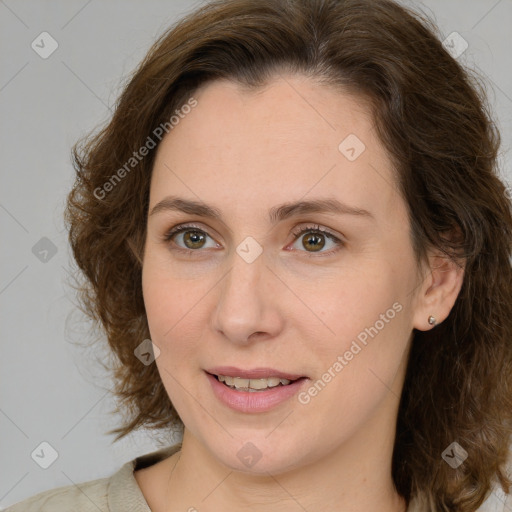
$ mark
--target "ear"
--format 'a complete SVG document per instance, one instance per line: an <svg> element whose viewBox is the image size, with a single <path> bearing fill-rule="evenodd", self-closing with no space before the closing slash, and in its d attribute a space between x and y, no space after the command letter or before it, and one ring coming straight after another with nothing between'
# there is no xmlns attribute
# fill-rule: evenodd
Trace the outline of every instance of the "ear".
<svg viewBox="0 0 512 512"><path fill-rule="evenodd" d="M413 325L417 330L426 331L431 329L445 320L448 316L454 305L463 283L465 261L454 260L438 250L433 250L429 252L427 269L423 273L423 280L416 297L416 305L413 320ZM431 316L435 318L435 324L428 323Z"/></svg>

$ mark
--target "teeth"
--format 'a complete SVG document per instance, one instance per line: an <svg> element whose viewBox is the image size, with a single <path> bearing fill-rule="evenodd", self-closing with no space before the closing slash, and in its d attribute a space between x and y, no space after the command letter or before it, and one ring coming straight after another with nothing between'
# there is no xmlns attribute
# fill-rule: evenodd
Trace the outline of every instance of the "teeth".
<svg viewBox="0 0 512 512"><path fill-rule="evenodd" d="M223 382L230 387L245 391L260 390L276 387L281 384L284 385L288 385L291 381L287 379L275 377L259 379L250 379L227 376L219 375L218 377L219 381Z"/></svg>
<svg viewBox="0 0 512 512"><path fill-rule="evenodd" d="M249 387L249 379L235 378L233 378L233 382L234 386L236 389L247 388Z"/></svg>

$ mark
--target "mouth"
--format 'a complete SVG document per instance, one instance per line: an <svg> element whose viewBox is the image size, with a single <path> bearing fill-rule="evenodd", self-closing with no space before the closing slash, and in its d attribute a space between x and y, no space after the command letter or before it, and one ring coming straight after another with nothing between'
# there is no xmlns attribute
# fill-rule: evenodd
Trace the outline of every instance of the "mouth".
<svg viewBox="0 0 512 512"><path fill-rule="evenodd" d="M299 393L307 385L308 377L267 368L260 368L249 370L243 370L232 367L218 367L205 370L205 375L210 383L213 396L222 404L233 410L248 414L267 412L290 401L292 397Z"/></svg>
<svg viewBox="0 0 512 512"><path fill-rule="evenodd" d="M299 380L305 379L307 377L302 377L294 380L274 378L264 379L245 379L213 374L212 376L216 378L220 382L229 388L237 391L254 392L259 392L274 388L287 386Z"/></svg>
<svg viewBox="0 0 512 512"><path fill-rule="evenodd" d="M243 370L224 367L224 369L218 369L205 371L226 387L236 391L254 393L267 391L271 389L290 386L298 381L306 380L308 377L266 368L262 368L250 370Z"/></svg>

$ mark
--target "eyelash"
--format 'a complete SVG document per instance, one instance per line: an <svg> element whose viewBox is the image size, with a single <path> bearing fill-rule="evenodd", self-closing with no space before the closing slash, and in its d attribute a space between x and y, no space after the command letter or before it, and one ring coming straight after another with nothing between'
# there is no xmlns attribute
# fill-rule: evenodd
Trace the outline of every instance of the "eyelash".
<svg viewBox="0 0 512 512"><path fill-rule="evenodd" d="M302 236L308 233L320 233L335 242L338 247L327 251L318 253L307 251L298 251L300 252L304 252L307 257L323 257L332 255L345 246L345 242L328 230L316 224L312 224L305 227L297 228L291 232L295 238L293 243ZM211 236L206 231L193 224L185 224L176 226L167 231L163 237L163 241L167 243L171 242L174 237L182 232L191 231L197 231L207 236ZM194 253L202 252L201 249L185 249L182 247L177 246L177 248L173 249L191 256Z"/></svg>

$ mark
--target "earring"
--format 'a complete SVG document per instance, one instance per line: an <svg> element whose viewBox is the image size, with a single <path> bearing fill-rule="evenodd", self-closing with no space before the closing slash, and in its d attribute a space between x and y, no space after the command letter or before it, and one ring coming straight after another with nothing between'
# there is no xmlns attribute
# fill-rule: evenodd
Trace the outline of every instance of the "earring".
<svg viewBox="0 0 512 512"><path fill-rule="evenodd" d="M429 324L434 326L437 325L437 322L434 316L430 315L428 319L428 322Z"/></svg>

